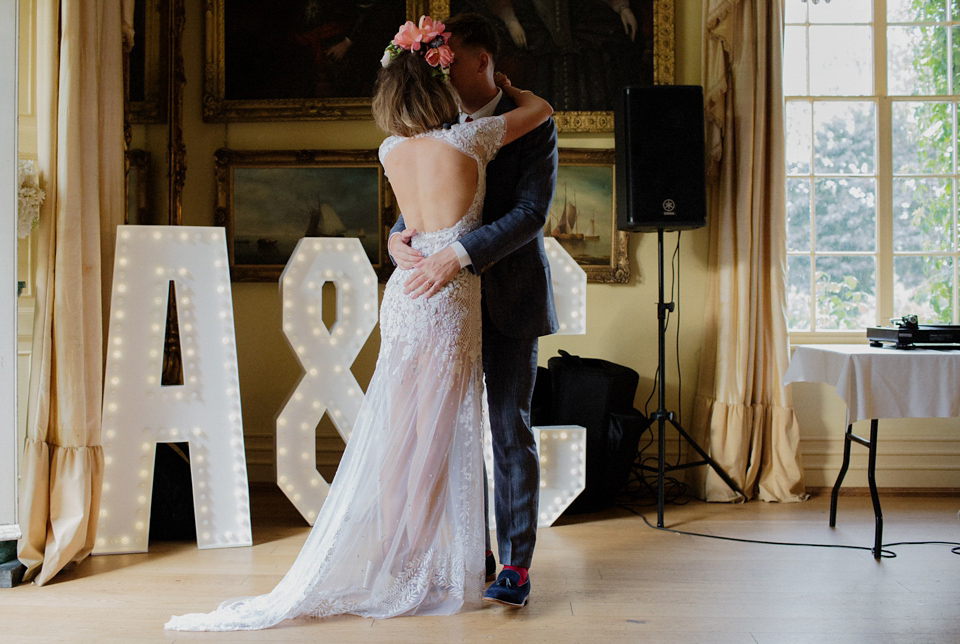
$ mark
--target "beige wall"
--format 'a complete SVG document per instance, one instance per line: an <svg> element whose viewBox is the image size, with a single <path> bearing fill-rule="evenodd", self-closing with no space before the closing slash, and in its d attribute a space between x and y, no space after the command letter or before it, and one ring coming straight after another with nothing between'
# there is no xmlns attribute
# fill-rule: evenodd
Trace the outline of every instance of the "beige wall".
<svg viewBox="0 0 960 644"><path fill-rule="evenodd" d="M201 120L202 36L203 2L188 0L184 44L187 81L184 104L184 125L188 157L182 221L187 225L212 225L214 192L213 153L219 146L239 149L376 148L383 137L370 122L245 123L207 124ZM650 391L656 369L657 236L632 233L629 248L632 279L628 285L591 284L588 288L588 333L583 336L556 336L541 340L541 365L561 348L574 354L616 361L637 370L641 377L636 404L641 409ZM280 332L277 284L234 284L233 290L246 444L251 481L273 481L273 419L299 378L300 369ZM883 423L877 483L887 487L960 487L960 420L888 421ZM689 427L699 362L702 327L701 306L706 294L707 234L705 229L682 234L682 289L677 299L680 315L680 374L677 370L674 343L667 343L668 408L682 412L682 422ZM837 395L825 385L794 385L795 404L800 421L808 486L830 485L839 465L845 408ZM701 84L701 0L676 0L676 83ZM318 433L318 462L324 475L331 476L343 445L332 425L324 421ZM366 386L374 366L380 337L374 332L352 368L360 383ZM559 140L563 147L613 147L612 136L566 135ZM865 457L855 453L847 485L865 486ZM671 249L677 236L668 232L666 242ZM135 131L135 142L147 136L144 131ZM676 404L681 375L683 396ZM676 442L671 440L669 450L676 450Z"/></svg>

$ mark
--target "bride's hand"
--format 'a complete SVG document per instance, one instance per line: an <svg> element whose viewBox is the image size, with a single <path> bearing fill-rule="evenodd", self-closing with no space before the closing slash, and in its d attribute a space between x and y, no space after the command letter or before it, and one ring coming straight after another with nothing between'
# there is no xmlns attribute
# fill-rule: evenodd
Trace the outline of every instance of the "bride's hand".
<svg viewBox="0 0 960 644"><path fill-rule="evenodd" d="M494 73L494 81L496 86L502 88L506 88L511 87L511 83L508 77L502 72L498 71Z"/></svg>
<svg viewBox="0 0 960 644"><path fill-rule="evenodd" d="M406 270L414 267L423 258L421 253L411 247L410 242L412 236L416 233L416 229L406 229L400 232L392 234L388 241L388 252L399 268Z"/></svg>

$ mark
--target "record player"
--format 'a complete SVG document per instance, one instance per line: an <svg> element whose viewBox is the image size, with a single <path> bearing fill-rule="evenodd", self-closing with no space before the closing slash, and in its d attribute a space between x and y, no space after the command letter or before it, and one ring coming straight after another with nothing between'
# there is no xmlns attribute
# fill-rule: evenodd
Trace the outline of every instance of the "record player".
<svg viewBox="0 0 960 644"><path fill-rule="evenodd" d="M898 349L913 349L917 348L932 349L960 349L960 325L924 325L918 324L918 317L914 315L906 315L901 318L891 318L891 327L867 327L867 337L872 347L886 347Z"/></svg>

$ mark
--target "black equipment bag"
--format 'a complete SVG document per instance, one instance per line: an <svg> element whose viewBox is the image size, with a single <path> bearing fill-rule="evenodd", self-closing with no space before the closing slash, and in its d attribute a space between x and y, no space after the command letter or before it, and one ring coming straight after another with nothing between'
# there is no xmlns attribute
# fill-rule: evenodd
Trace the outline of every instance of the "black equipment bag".
<svg viewBox="0 0 960 644"><path fill-rule="evenodd" d="M633 405L640 377L633 369L601 359L581 358L560 350L560 356L549 358L548 365L551 399L548 425L579 425L586 428L586 488L565 512L577 514L602 510L612 505L618 492L626 483L637 452L640 435L650 423Z"/></svg>

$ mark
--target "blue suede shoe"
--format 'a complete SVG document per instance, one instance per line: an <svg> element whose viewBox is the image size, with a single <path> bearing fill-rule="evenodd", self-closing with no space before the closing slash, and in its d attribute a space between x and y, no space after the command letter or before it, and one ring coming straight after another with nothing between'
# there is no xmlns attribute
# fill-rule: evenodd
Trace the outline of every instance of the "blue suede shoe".
<svg viewBox="0 0 960 644"><path fill-rule="evenodd" d="M486 556L485 564L486 574L485 580L488 582L493 581L496 577L496 560L492 552Z"/></svg>
<svg viewBox="0 0 960 644"><path fill-rule="evenodd" d="M518 585L520 575L515 571L504 569L500 573L496 580L486 591L483 598L484 601L517 607L526 605L530 593L531 585L529 575L525 584Z"/></svg>

